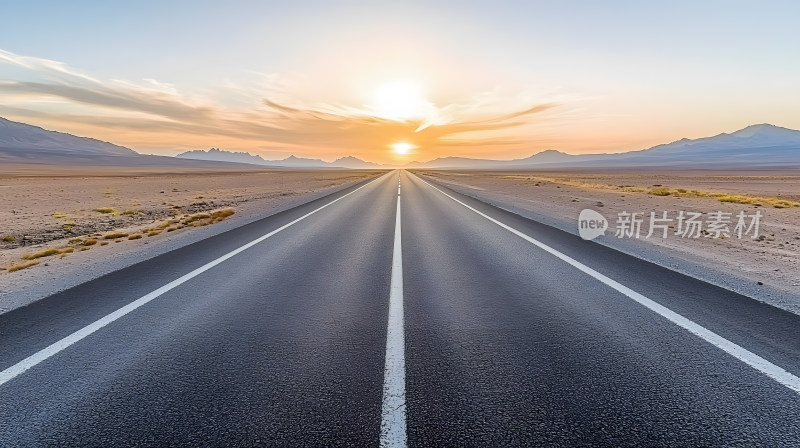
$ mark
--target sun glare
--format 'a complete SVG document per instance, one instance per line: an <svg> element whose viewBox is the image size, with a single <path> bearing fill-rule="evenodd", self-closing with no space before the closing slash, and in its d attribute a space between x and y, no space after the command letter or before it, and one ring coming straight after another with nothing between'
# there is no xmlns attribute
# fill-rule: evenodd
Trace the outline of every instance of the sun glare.
<svg viewBox="0 0 800 448"><path fill-rule="evenodd" d="M395 120L407 120L413 118L418 118L424 116L428 103L423 94L418 84L411 81L395 81L382 84L375 89L373 99L373 107L378 116Z"/></svg>
<svg viewBox="0 0 800 448"><path fill-rule="evenodd" d="M395 154L400 155L405 155L409 154L411 150L415 148L415 146L409 143L405 142L399 142L391 145L391 146Z"/></svg>

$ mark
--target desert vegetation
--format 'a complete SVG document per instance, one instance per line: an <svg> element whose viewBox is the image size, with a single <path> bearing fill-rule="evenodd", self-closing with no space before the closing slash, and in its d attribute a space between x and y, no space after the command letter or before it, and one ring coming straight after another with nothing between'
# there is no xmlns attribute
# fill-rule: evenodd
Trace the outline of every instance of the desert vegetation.
<svg viewBox="0 0 800 448"><path fill-rule="evenodd" d="M102 208L98 208L93 211L95 211L104 214L106 214L114 216L118 216L120 212L112 208L104 207Z"/></svg>
<svg viewBox="0 0 800 448"><path fill-rule="evenodd" d="M381 171L327 171L323 174L316 170L302 171L215 172L205 173L184 172L165 173L160 169L121 172L117 170L82 170L78 176L71 170L37 168L35 176L21 175L16 171L0 172L0 200L5 206L0 212L4 225L0 239L0 272L12 272L38 265L56 267L60 257L75 258L68 266L108 257L175 234L221 222L235 214L260 215L271 207L288 203L289 199L375 176ZM23 277L9 276L0 280L0 289L7 289L2 282L16 287ZM114 251L101 248L114 247Z"/></svg>
<svg viewBox="0 0 800 448"><path fill-rule="evenodd" d="M40 261L36 260L32 260L30 261L26 261L15 263L8 267L7 270L9 272L13 272L28 268L29 267L34 266L40 264Z"/></svg>
<svg viewBox="0 0 800 448"><path fill-rule="evenodd" d="M586 189L594 189L613 190L628 193L638 193L656 196L666 196L696 198L713 198L723 202L768 206L776 208L800 207L800 202L776 197L755 196L740 194L734 194L694 189L680 188L673 188L663 185L653 185L649 187L592 183L567 179L548 177L517 175L506 175L499 178L511 180L520 180L538 183L545 182L571 186Z"/></svg>
<svg viewBox="0 0 800 448"><path fill-rule="evenodd" d="M126 240L132 241L160 235L164 230L170 232L188 227L196 227L205 226L220 222L235 214L235 210L230 207L209 212L175 216L177 217L169 219L152 226L142 228L132 233L120 231L115 231L103 234L95 233L85 237L75 237L68 240L66 245L46 248L23 255L21 261L13 263L4 269L8 272L14 272L40 264L39 259L55 256L63 258L69 254L74 253L76 248L81 252L88 250L94 247L107 245L109 241L120 242ZM14 242L13 236L6 236L2 241ZM101 211L101 213L113 214L111 212ZM57 217L67 217L63 214L55 213L62 216ZM96 209L96 211L113 209Z"/></svg>

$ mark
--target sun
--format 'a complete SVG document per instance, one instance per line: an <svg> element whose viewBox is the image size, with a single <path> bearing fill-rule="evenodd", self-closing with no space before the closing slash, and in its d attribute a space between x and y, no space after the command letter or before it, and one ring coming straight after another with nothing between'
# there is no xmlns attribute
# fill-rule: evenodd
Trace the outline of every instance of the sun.
<svg viewBox="0 0 800 448"><path fill-rule="evenodd" d="M412 149L416 148L416 146L411 144L407 142L398 142L390 145L394 153L398 155L405 155L409 154Z"/></svg>
<svg viewBox="0 0 800 448"><path fill-rule="evenodd" d="M403 121L414 118L420 118L424 116L429 105L419 85L415 82L407 80L401 80L384 83L380 85L374 90L372 107L378 116L394 120Z"/></svg>

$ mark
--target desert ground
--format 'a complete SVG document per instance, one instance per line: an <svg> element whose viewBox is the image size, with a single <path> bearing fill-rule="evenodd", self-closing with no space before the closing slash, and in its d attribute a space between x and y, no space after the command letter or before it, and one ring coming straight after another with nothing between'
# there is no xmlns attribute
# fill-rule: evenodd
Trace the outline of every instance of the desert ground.
<svg viewBox="0 0 800 448"><path fill-rule="evenodd" d="M524 171L506 172L413 170L417 173L464 193L576 234L579 211L590 207L607 217L610 228L598 242L800 313L800 171L741 172L699 171ZM379 174L380 171L333 170L285 170L164 172L154 168L125 171L96 169L79 175L71 170L0 170L0 312L58 290L123 266L111 261L125 259L126 264L279 211ZM705 232L699 239L676 236L646 238L649 212L664 213L674 218L679 211L703 213L704 218L714 212L762 214L758 236L715 238ZM617 217L622 211L643 213L644 221L640 238L616 238L614 233Z"/></svg>
<svg viewBox="0 0 800 448"><path fill-rule="evenodd" d="M800 305L800 171L624 171L540 171L508 172L415 170L416 172L459 191L574 233L578 232L578 215L582 209L595 209L609 221L609 230L596 241L652 261L797 312ZM675 236L675 221L664 239L661 230L654 233L655 237L647 238L650 211L660 218L665 210L672 219L681 211L702 213L704 220L717 211L731 213L730 231L734 229L738 212L750 216L761 211L760 228L755 240L752 233L739 238L733 233L726 238L703 232L699 238ZM619 213L623 212L642 212L644 220L639 238L614 236Z"/></svg>
<svg viewBox="0 0 800 448"><path fill-rule="evenodd" d="M157 246L173 247L182 234L223 230L315 198L365 179L378 175L382 171L336 170L274 170L199 172L165 172L156 168L124 172L99 169L85 171L78 176L68 169L21 170L17 167L12 170L0 170L0 300L0 310L7 310L13 305L4 304L4 297L21 294L25 287L44 282L62 283L65 287L75 281L64 281L64 276L76 278L75 272L85 273L128 253L139 252L158 253ZM85 280L93 275L81 275Z"/></svg>

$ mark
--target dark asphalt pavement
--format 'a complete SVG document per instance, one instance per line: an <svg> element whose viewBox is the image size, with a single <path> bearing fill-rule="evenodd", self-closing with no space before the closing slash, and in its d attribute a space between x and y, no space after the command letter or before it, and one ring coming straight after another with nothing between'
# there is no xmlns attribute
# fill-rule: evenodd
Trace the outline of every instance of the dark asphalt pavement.
<svg viewBox="0 0 800 448"><path fill-rule="evenodd" d="M341 199L176 287L0 385L0 446L375 446L379 444L398 176L401 180L407 443L417 446L800 446L800 394L444 195L411 173L393 173L96 279L0 316L0 371L193 270L303 216L336 199ZM442 191L636 291L789 372L800 376L800 317L501 210L436 185Z"/></svg>

